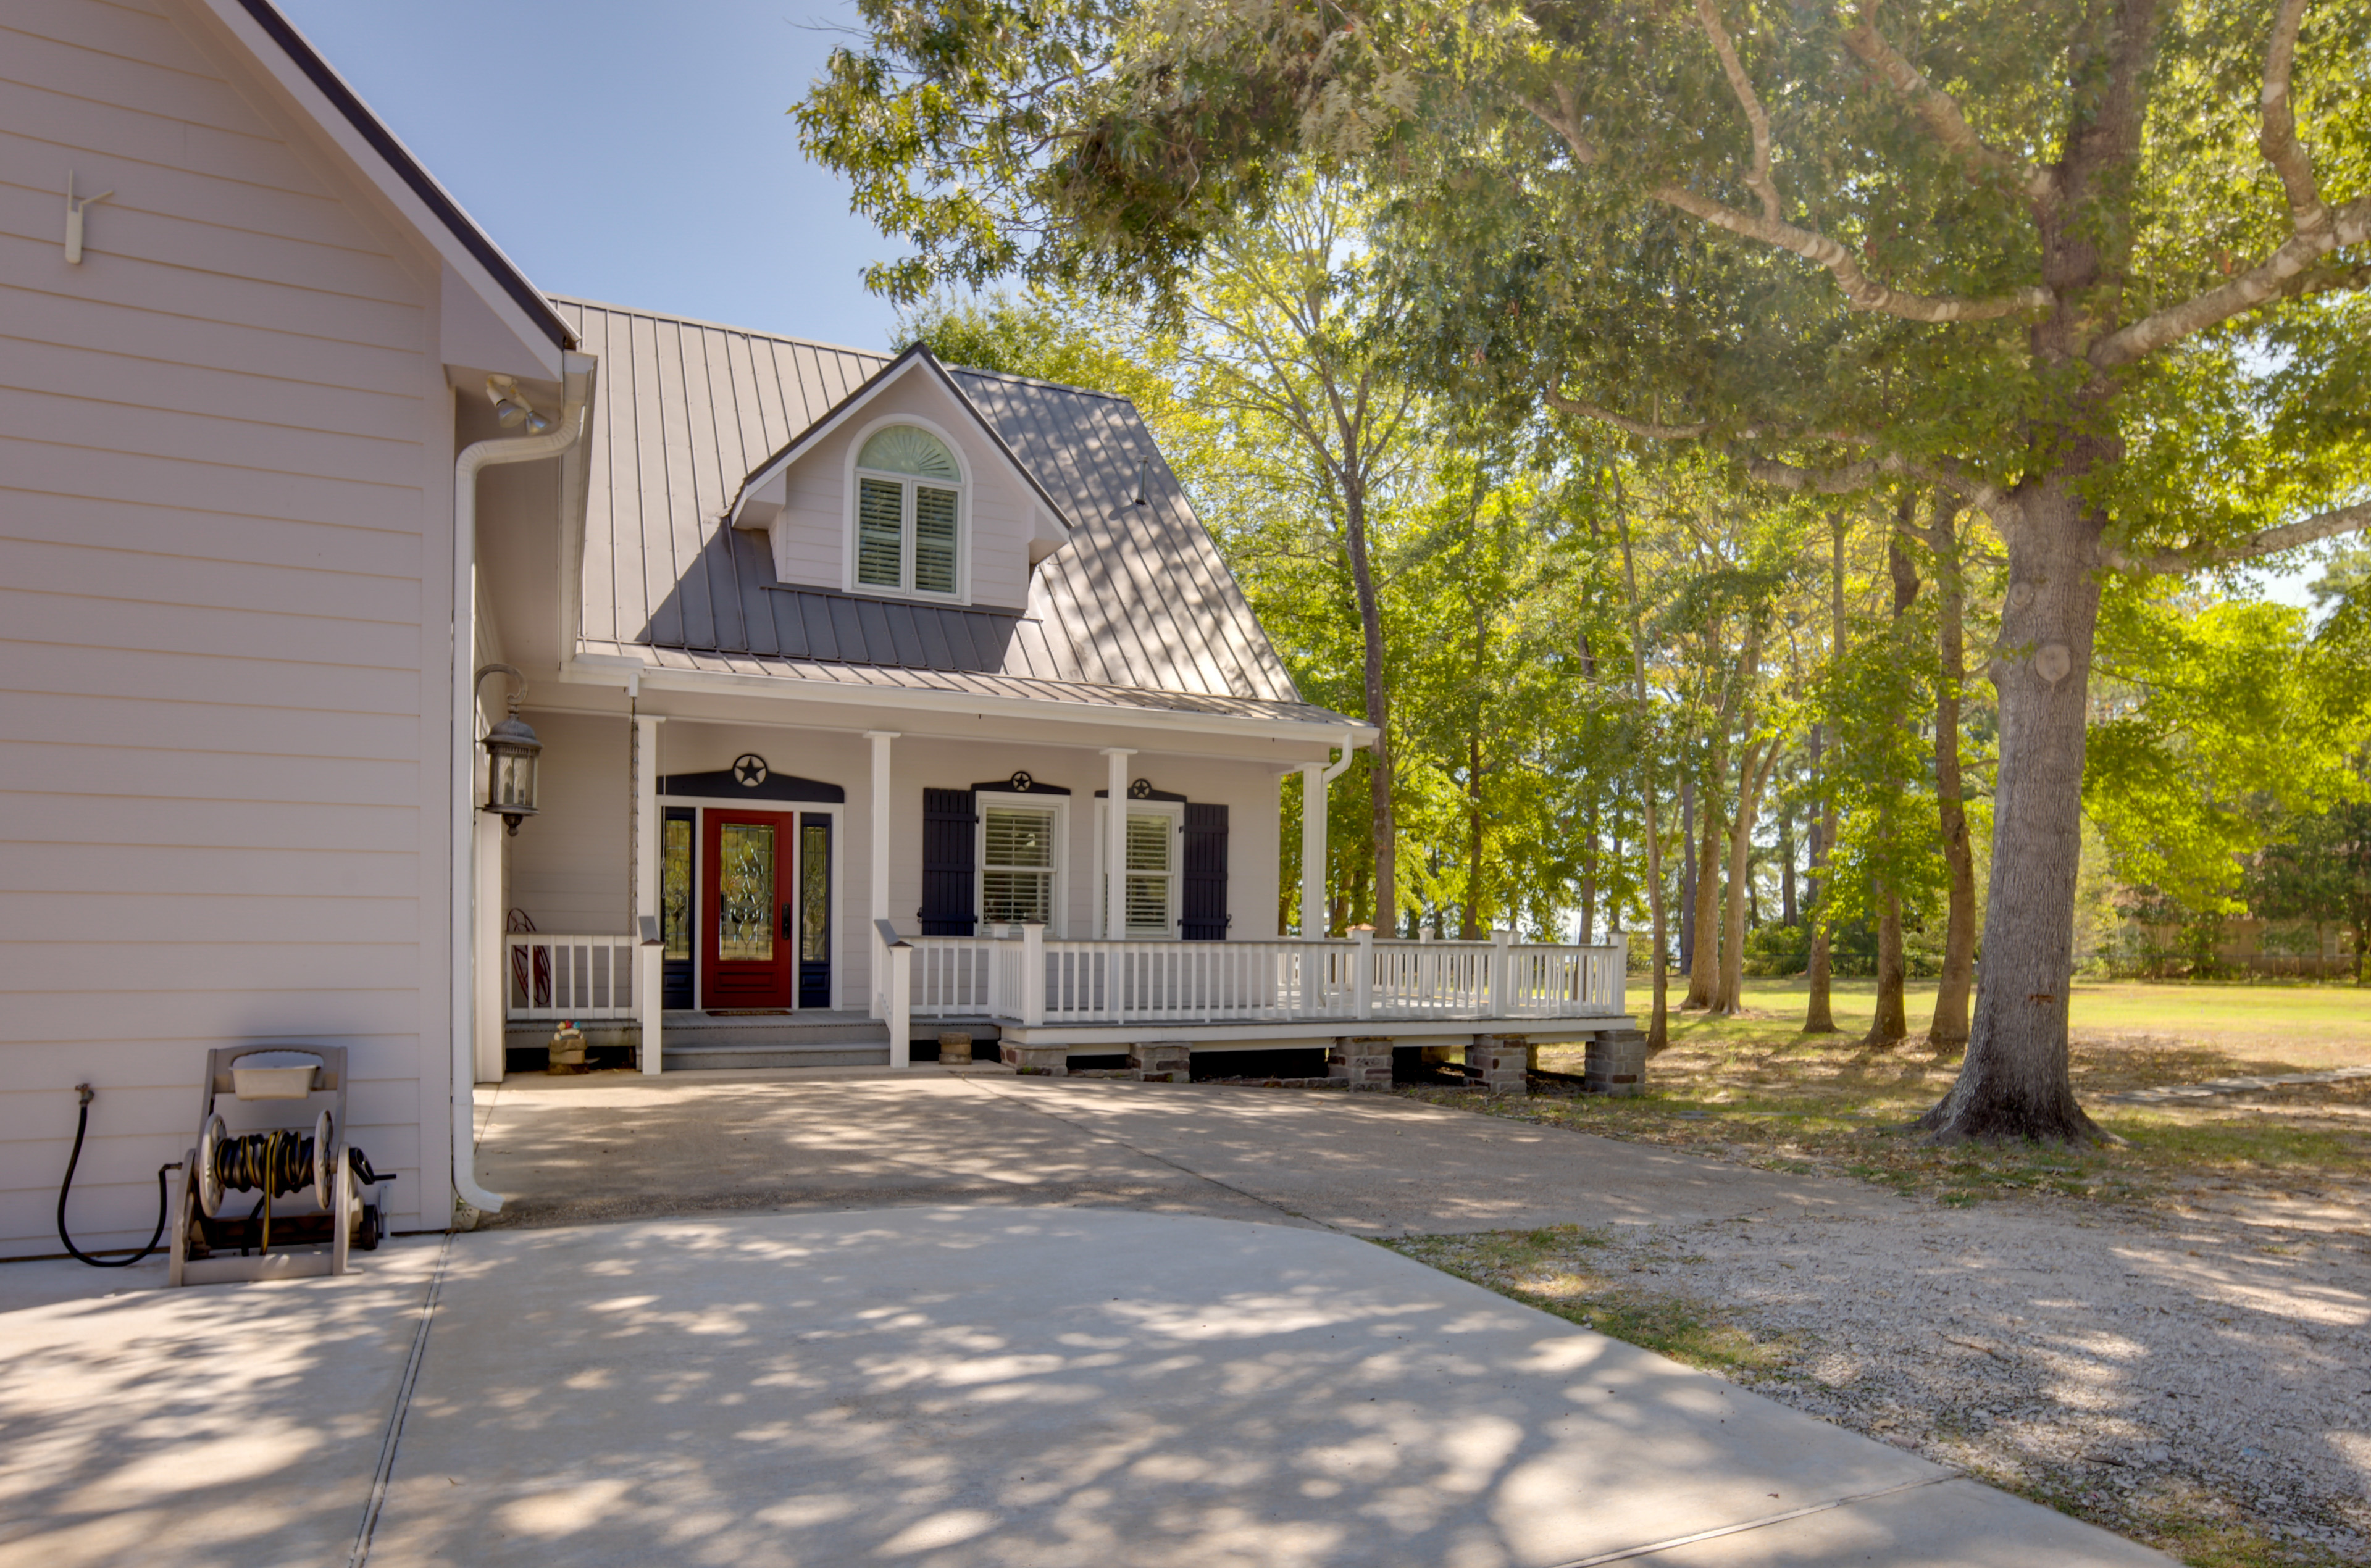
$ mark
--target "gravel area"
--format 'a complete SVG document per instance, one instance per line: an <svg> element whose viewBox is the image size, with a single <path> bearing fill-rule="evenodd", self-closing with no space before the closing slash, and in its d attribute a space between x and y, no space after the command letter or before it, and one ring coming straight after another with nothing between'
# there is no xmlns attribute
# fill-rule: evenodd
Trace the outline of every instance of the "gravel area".
<svg viewBox="0 0 2371 1568"><path fill-rule="evenodd" d="M1905 1200L1896 1216L1730 1221L1641 1228L1568 1254L1568 1263L1622 1292L1692 1297L1775 1346L1771 1364L1736 1376L1779 1401L2180 1549L2183 1533L2214 1536L2231 1526L2299 1548L2299 1560L2371 1561L2371 1216L2322 1203L2234 1198L2155 1216L2022 1203L1957 1209Z"/></svg>

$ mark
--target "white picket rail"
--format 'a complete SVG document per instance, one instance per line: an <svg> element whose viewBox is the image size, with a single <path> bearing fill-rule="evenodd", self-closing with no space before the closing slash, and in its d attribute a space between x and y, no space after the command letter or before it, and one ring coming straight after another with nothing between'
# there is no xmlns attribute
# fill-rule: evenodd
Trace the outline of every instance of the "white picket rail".
<svg viewBox="0 0 2371 1568"><path fill-rule="evenodd" d="M1026 1026L1095 1023L1237 1023L1337 1020L1549 1019L1622 1015L1626 950L1619 945L1515 944L1505 932L1486 942L1376 941L1365 934L1347 940L1102 941L1049 940L1034 925L1014 935L911 938L910 1012L915 1017L983 1017Z"/></svg>
<svg viewBox="0 0 2371 1568"><path fill-rule="evenodd" d="M506 933L503 979L505 1016L515 1020L634 1019L632 974L638 942L631 936Z"/></svg>

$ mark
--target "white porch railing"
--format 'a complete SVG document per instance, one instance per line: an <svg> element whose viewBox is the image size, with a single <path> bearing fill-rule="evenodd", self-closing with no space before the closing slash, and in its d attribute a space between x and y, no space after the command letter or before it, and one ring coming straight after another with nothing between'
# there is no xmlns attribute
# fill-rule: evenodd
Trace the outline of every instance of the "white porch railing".
<svg viewBox="0 0 2371 1568"><path fill-rule="evenodd" d="M503 995L505 1017L515 1020L634 1019L632 974L637 940L630 936L510 933L504 936Z"/></svg>
<svg viewBox="0 0 2371 1568"><path fill-rule="evenodd" d="M1019 935L901 938L911 957L908 1000L911 1017L983 1017L1023 1025L1428 1020L1545 1020L1623 1015L1625 948L1513 943L1506 932L1486 942L1269 940L1204 942L1047 940L1040 927L1025 927ZM884 986L875 1010L889 998Z"/></svg>

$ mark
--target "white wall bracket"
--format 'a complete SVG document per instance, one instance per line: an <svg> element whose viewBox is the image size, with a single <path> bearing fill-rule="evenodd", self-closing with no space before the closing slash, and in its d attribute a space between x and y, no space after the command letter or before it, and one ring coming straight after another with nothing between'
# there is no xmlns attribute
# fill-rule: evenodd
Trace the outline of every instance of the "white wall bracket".
<svg viewBox="0 0 2371 1568"><path fill-rule="evenodd" d="M66 190L66 222L64 246L65 261L70 265L79 265L83 259L86 210L89 204L107 200L115 193L111 189L95 195L78 197L75 192L75 176L70 171Z"/></svg>

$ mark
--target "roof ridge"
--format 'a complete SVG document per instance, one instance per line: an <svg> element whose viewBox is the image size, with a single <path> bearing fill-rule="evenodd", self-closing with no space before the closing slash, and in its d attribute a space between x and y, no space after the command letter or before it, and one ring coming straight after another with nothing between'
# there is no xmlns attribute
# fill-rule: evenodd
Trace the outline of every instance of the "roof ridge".
<svg viewBox="0 0 2371 1568"><path fill-rule="evenodd" d="M1017 383L1106 399L1134 407L1133 399L1126 395L1099 388L1093 388L1007 372L991 370L943 362L951 372Z"/></svg>
<svg viewBox="0 0 2371 1568"><path fill-rule="evenodd" d="M549 296L553 304L577 306L734 333L804 347L852 354L886 363L897 357L895 352L862 348L734 324L572 294L554 293Z"/></svg>

